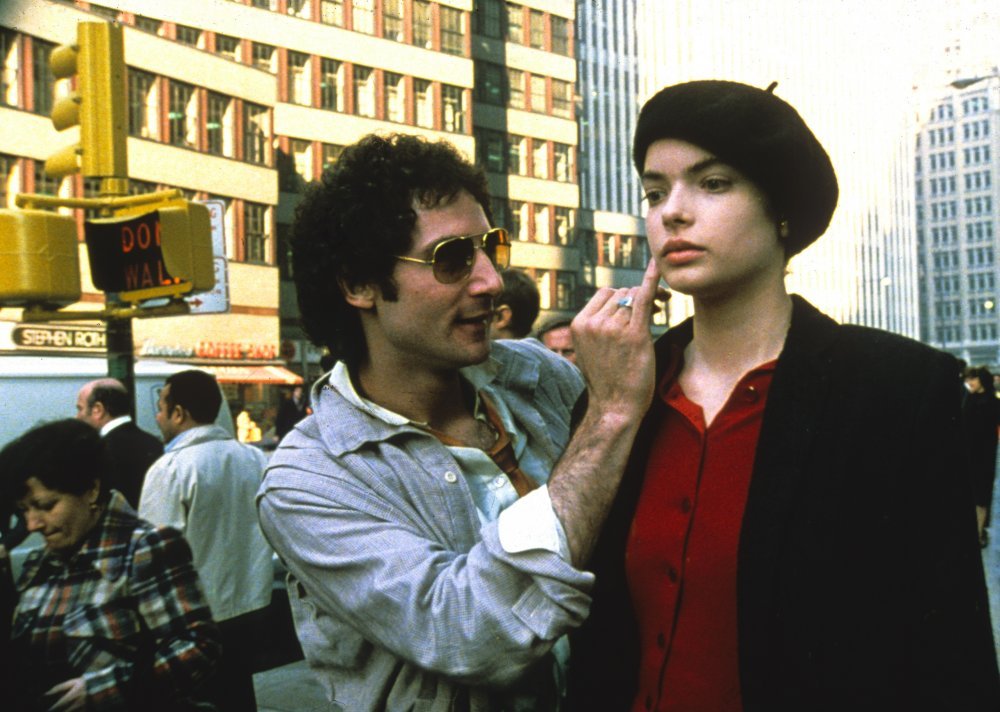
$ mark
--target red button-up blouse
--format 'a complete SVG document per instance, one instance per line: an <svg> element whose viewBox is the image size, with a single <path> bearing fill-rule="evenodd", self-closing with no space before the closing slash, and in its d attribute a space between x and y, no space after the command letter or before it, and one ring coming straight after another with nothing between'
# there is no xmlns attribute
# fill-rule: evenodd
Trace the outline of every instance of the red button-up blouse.
<svg viewBox="0 0 1000 712"><path fill-rule="evenodd" d="M668 405L668 413L653 441L642 491L626 550L627 576L640 633L639 690L633 705L633 711L658 710L664 712L742 712L738 663L736 575L739 535L763 412L775 362L763 364L743 376L712 423L706 427L701 407L686 398L677 381L683 356L679 351L658 388L658 396Z"/></svg>

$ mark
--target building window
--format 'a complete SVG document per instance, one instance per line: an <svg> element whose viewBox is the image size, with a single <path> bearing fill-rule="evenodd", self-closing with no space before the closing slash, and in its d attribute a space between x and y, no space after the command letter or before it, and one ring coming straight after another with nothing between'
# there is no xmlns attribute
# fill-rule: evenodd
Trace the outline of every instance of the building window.
<svg viewBox="0 0 1000 712"><path fill-rule="evenodd" d="M510 214L511 220L510 229L511 235L519 241L528 241L528 223L527 214L529 206L526 202L512 200L510 203Z"/></svg>
<svg viewBox="0 0 1000 712"><path fill-rule="evenodd" d="M342 63L334 59L322 58L321 63L320 92L320 108L339 111L344 111L344 71Z"/></svg>
<svg viewBox="0 0 1000 712"><path fill-rule="evenodd" d="M311 0L287 0L287 5L286 10L289 15L301 18L302 19L311 19Z"/></svg>
<svg viewBox="0 0 1000 712"><path fill-rule="evenodd" d="M14 32L4 28L0 28L0 105L13 106L20 106L19 89L19 76L20 72L19 47L18 37Z"/></svg>
<svg viewBox="0 0 1000 712"><path fill-rule="evenodd" d="M353 0L352 5L352 29L355 31L373 35L375 31L374 22L374 0Z"/></svg>
<svg viewBox="0 0 1000 712"><path fill-rule="evenodd" d="M287 68L288 102L308 106L312 104L311 90L312 84L310 55L289 51L288 56Z"/></svg>
<svg viewBox="0 0 1000 712"><path fill-rule="evenodd" d="M556 207L554 211L556 243L560 245L569 245L571 241L572 232L574 225L574 209L566 207Z"/></svg>
<svg viewBox="0 0 1000 712"><path fill-rule="evenodd" d="M330 168L336 163L344 149L344 145L330 144L324 143L322 146L322 157L323 169L324 171Z"/></svg>
<svg viewBox="0 0 1000 712"><path fill-rule="evenodd" d="M574 273L561 271L556 273L556 281L555 308L561 310L571 310L575 309L576 277Z"/></svg>
<svg viewBox="0 0 1000 712"><path fill-rule="evenodd" d="M159 102L158 83L156 77L152 74L128 67L129 133L134 136L151 139L159 139Z"/></svg>
<svg viewBox="0 0 1000 712"><path fill-rule="evenodd" d="M511 108L520 109L525 109L524 80L524 72L512 68L508 68L507 75L508 99L508 104Z"/></svg>
<svg viewBox="0 0 1000 712"><path fill-rule="evenodd" d="M530 110L536 112L544 113L546 110L546 77L535 75L531 75L529 84L530 88Z"/></svg>
<svg viewBox="0 0 1000 712"><path fill-rule="evenodd" d="M477 33L487 37L498 38L502 37L501 4L499 0L478 0L475 4L474 15L476 31Z"/></svg>
<svg viewBox="0 0 1000 712"><path fill-rule="evenodd" d="M251 5L256 8L272 11L277 11L277 0L251 0Z"/></svg>
<svg viewBox="0 0 1000 712"><path fill-rule="evenodd" d="M431 3L426 0L414 0L413 7L414 18L413 21L413 45L431 50L433 46L432 40L433 28L433 23Z"/></svg>
<svg viewBox="0 0 1000 712"><path fill-rule="evenodd" d="M177 24L175 28L175 37L177 41L183 44L195 47L199 47L202 39L202 31L198 28Z"/></svg>
<svg viewBox="0 0 1000 712"><path fill-rule="evenodd" d="M549 179L548 160L548 146L545 140L537 138L533 139L532 158L532 174L535 178L544 179Z"/></svg>
<svg viewBox="0 0 1000 712"><path fill-rule="evenodd" d="M198 148L198 134L199 122L197 93L195 87L172 79L169 84L169 143L173 145L194 148Z"/></svg>
<svg viewBox="0 0 1000 712"><path fill-rule="evenodd" d="M18 169L18 159L13 156L4 154L0 154L0 208L13 208L13 196L19 192Z"/></svg>
<svg viewBox="0 0 1000 712"><path fill-rule="evenodd" d="M295 173L302 183L309 183L314 179L312 143L308 141L296 139L291 139L291 148L295 169Z"/></svg>
<svg viewBox="0 0 1000 712"><path fill-rule="evenodd" d="M215 45L216 53L226 57L234 61L240 61L241 57L240 55L241 43L238 38L217 33L215 37Z"/></svg>
<svg viewBox="0 0 1000 712"><path fill-rule="evenodd" d="M383 92L384 106L384 120L400 123L404 123L406 119L405 112L405 84L403 75L388 72L384 72Z"/></svg>
<svg viewBox="0 0 1000 712"><path fill-rule="evenodd" d="M529 13L529 44L532 48L539 49L545 49L545 16L543 12L532 9Z"/></svg>
<svg viewBox="0 0 1000 712"><path fill-rule="evenodd" d="M244 200L244 258L246 262L269 263L269 244L270 232L267 206Z"/></svg>
<svg viewBox="0 0 1000 712"><path fill-rule="evenodd" d="M475 89L478 101L495 105L503 105L504 101L503 90L503 81L504 75L502 66L487 62L475 62Z"/></svg>
<svg viewBox="0 0 1000 712"><path fill-rule="evenodd" d="M50 177L44 170L44 161L32 160L34 171L34 191L32 192L45 195L58 196L61 188L62 179L57 177Z"/></svg>
<svg viewBox="0 0 1000 712"><path fill-rule="evenodd" d="M243 155L244 160L255 163L269 165L267 150L270 133L270 120L268 108L245 101L243 108L243 134L244 138Z"/></svg>
<svg viewBox="0 0 1000 712"><path fill-rule="evenodd" d="M464 13L460 10L441 5L440 10L441 32L441 51L448 54L464 56L465 52L465 44Z"/></svg>
<svg viewBox="0 0 1000 712"><path fill-rule="evenodd" d="M32 47L33 91L34 104L33 109L35 113L46 115L51 113L55 96L55 78L49 67L49 61L54 44L33 37Z"/></svg>
<svg viewBox="0 0 1000 712"><path fill-rule="evenodd" d="M510 220L508 214L508 207L505 199L497 197L492 197L490 201L491 211L493 219L493 225L499 227L510 228Z"/></svg>
<svg viewBox="0 0 1000 712"><path fill-rule="evenodd" d="M488 129L476 129L477 161L486 171L501 173L505 172L505 146L504 135L500 132Z"/></svg>
<svg viewBox="0 0 1000 712"><path fill-rule="evenodd" d="M555 53L567 56L571 55L570 46L570 20L553 14L550 18L551 38L551 51Z"/></svg>
<svg viewBox="0 0 1000 712"><path fill-rule="evenodd" d="M373 68L355 65L353 69L354 101L355 99L354 113L361 116L370 117L376 117L376 98L375 75Z"/></svg>
<svg viewBox="0 0 1000 712"><path fill-rule="evenodd" d="M565 118L572 118L572 98L571 83L564 81L552 79L552 115L559 116Z"/></svg>
<svg viewBox="0 0 1000 712"><path fill-rule="evenodd" d="M404 10L404 4L403 0L383 0L382 8L383 26L383 37L394 41L401 42L404 40L404 26L403 22Z"/></svg>
<svg viewBox="0 0 1000 712"><path fill-rule="evenodd" d="M212 154L233 157L234 153L233 138L234 134L233 127L233 101L231 97L213 92L209 92L207 103L207 119L206 123L207 151Z"/></svg>
<svg viewBox="0 0 1000 712"><path fill-rule="evenodd" d="M343 0L320 0L320 21L324 24L341 27L344 26Z"/></svg>
<svg viewBox="0 0 1000 712"><path fill-rule="evenodd" d="M550 217L551 211L549 206L536 204L534 207L534 238L536 242L547 244L551 243L550 224Z"/></svg>
<svg viewBox="0 0 1000 712"><path fill-rule="evenodd" d="M507 3L507 40L514 43L524 44L523 11L523 6L511 3Z"/></svg>
<svg viewBox="0 0 1000 712"><path fill-rule="evenodd" d="M441 85L443 116L442 126L445 131L456 133L465 133L466 122L465 93L464 88L450 85Z"/></svg>
<svg viewBox="0 0 1000 712"><path fill-rule="evenodd" d="M277 68L275 48L270 45L254 42L252 45L252 62L254 67L276 74Z"/></svg>
<svg viewBox="0 0 1000 712"><path fill-rule="evenodd" d="M156 19L140 15L135 15L135 27L140 30L155 35L161 35L163 24L161 20Z"/></svg>
<svg viewBox="0 0 1000 712"><path fill-rule="evenodd" d="M432 83L430 81L421 79L414 79L415 109L415 117L416 125L425 128L434 128Z"/></svg>
<svg viewBox="0 0 1000 712"><path fill-rule="evenodd" d="M553 143L554 167L554 179L558 181L567 182L572 182L574 179L572 161L572 146L560 143Z"/></svg>
<svg viewBox="0 0 1000 712"><path fill-rule="evenodd" d="M527 138L513 134L508 136L508 157L507 170L519 175L528 176Z"/></svg>

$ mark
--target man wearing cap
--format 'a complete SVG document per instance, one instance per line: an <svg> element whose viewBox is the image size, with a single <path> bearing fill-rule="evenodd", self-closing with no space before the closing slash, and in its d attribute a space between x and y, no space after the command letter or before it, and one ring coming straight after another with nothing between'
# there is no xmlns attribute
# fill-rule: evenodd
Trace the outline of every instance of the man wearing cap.
<svg viewBox="0 0 1000 712"><path fill-rule="evenodd" d="M954 459L963 447L953 358L903 337L858 326L839 325L784 288L787 261L826 231L838 198L837 178L827 154L795 110L773 93L730 81L698 81L667 87L648 101L638 119L633 153L648 205L647 230L651 253L670 288L693 297L695 315L656 342L655 394L592 562L597 577L592 614L573 642L571 709L711 712L831 710L970 711L1000 710L1000 692L969 480Z"/></svg>
<svg viewBox="0 0 1000 712"><path fill-rule="evenodd" d="M484 175L447 144L398 135L366 137L344 150L337 163L300 203L292 236L294 271L302 319L312 338L339 358L313 389L313 412L287 435L272 458L257 500L263 531L290 571L288 590L296 628L306 658L324 686L331 709L364 712L368 710L555 710L565 669L565 635L587 615L593 578L583 567L623 471L635 432L652 396L652 344L647 327L658 273L650 268L641 289L599 290L577 319L580 361L590 400L571 438L569 416L583 388L582 373L532 339L490 342L490 328L502 284L498 270L509 266L509 237L490 225L490 203ZM609 362L647 375L622 384Z"/></svg>

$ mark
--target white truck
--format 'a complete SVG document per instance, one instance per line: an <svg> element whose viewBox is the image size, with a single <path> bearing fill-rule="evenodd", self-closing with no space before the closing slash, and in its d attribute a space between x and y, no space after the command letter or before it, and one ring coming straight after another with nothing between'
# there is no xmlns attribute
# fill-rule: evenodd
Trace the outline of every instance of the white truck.
<svg viewBox="0 0 1000 712"><path fill-rule="evenodd" d="M104 357L35 355L21 353L0 355L0 447L32 427L43 422L74 416L78 391L86 382L107 376L107 361ZM136 421L139 427L159 437L159 431L155 421L159 392L167 376L176 372L197 367L158 360L142 359L135 363L135 395ZM229 432L234 434L234 426L229 409L224 402L216 422Z"/></svg>

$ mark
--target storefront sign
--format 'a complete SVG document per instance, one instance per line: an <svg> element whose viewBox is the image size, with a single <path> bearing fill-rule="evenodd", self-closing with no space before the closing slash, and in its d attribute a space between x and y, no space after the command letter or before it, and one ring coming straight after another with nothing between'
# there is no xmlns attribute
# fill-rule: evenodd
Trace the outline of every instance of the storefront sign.
<svg viewBox="0 0 1000 712"><path fill-rule="evenodd" d="M15 324L11 331L11 339L15 347L19 349L53 351L102 352L106 350L106 335L103 328L94 327L41 325L39 324Z"/></svg>

